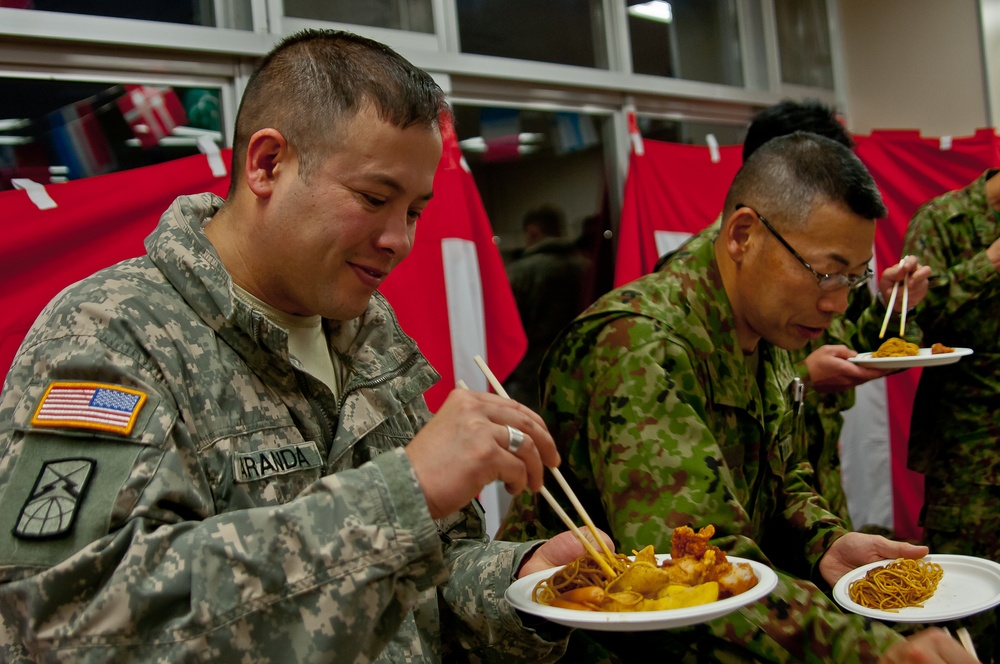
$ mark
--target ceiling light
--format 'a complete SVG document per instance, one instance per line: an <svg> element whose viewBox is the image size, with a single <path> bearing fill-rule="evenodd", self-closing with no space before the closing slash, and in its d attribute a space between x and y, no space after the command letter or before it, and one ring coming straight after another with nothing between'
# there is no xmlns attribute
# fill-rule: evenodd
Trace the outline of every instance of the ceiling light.
<svg viewBox="0 0 1000 664"><path fill-rule="evenodd" d="M666 23L672 22L672 9L670 3L663 0L650 0L640 4L629 6L627 10L629 14L638 17Z"/></svg>

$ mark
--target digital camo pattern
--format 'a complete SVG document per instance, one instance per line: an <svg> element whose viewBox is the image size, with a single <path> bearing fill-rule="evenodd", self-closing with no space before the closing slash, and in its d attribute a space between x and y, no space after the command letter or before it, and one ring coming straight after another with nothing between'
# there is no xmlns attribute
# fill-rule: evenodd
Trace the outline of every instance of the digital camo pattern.
<svg viewBox="0 0 1000 664"><path fill-rule="evenodd" d="M484 543L481 509L476 505L435 524L402 447L430 417L421 394L439 377L401 331L387 303L377 293L362 318L342 324L327 321L329 337L351 373L339 404L328 389L289 361L285 332L230 296L231 283L200 227L222 201L208 194L177 199L147 241L148 256L124 262L67 289L44 310L16 357L0 400L0 502L0 662L438 662L452 654L470 661L546 661L562 652L565 630L552 643L525 629L502 595L530 544ZM91 381L119 385L148 394L128 435L73 428L36 428L29 421L50 381ZM14 520L46 463L83 456L97 462L69 535L36 542L14 537ZM234 458L259 470L282 460L278 450L294 450L303 460L296 472L237 473ZM311 463L314 448L323 464Z"/></svg>
<svg viewBox="0 0 1000 664"><path fill-rule="evenodd" d="M1000 356L1000 277L984 251L1000 236L1000 215L987 200L986 181L998 171L988 171L962 190L952 191L922 205L911 220L904 238L904 250L933 268L929 292L918 308L925 347L934 343L972 348L975 352L955 364L923 370L914 402L909 441L909 467L926 475L922 522L925 542L935 552L981 556L1000 562ZM970 622L978 652L1000 657L1000 621L995 610Z"/></svg>
<svg viewBox="0 0 1000 664"><path fill-rule="evenodd" d="M794 372L786 352L762 342L759 347L759 374L754 374L738 345L732 325L732 314L714 258L711 232L690 240L660 271L613 291L590 308L558 339L544 362L545 417L562 453L564 474L599 527L608 529L620 550L628 551L652 544L657 551L668 552L673 527L715 525L714 544L731 554L770 563L770 558L801 558L806 576L843 527L812 487L812 472L787 393ZM814 584L782 574L775 594L741 611L696 628L612 640L576 631L570 645L575 661L637 661L642 652L654 651L686 661L874 662L883 649L900 638L888 628L839 611ZM561 524L544 502L525 495L516 497L498 536L518 540L545 536L561 529Z"/></svg>

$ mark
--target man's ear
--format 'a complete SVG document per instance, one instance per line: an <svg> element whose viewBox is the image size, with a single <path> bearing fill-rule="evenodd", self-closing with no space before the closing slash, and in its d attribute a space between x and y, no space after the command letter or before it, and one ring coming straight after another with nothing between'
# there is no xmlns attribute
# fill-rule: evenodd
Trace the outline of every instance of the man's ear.
<svg viewBox="0 0 1000 664"><path fill-rule="evenodd" d="M257 197L269 197L273 191L274 185L278 175L286 166L290 158L288 142L280 132L272 128L264 128L254 133L248 143L245 166L245 173L248 186Z"/></svg>
<svg viewBox="0 0 1000 664"><path fill-rule="evenodd" d="M725 249L735 264L739 263L757 240L755 238L755 230L759 225L756 214L749 208L744 206L737 209L724 223L722 230Z"/></svg>

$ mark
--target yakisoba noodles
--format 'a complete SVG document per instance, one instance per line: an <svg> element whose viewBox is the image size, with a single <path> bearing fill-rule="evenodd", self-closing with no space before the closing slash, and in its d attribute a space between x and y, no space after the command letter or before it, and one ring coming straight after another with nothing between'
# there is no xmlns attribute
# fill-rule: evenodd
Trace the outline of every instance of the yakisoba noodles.
<svg viewBox="0 0 1000 664"><path fill-rule="evenodd" d="M943 574L943 570L940 565L923 559L898 559L883 566L870 569L865 576L852 582L848 588L849 597L856 603L865 607L893 612L901 608L910 607L919 607L933 595Z"/></svg>
<svg viewBox="0 0 1000 664"><path fill-rule="evenodd" d="M919 348L916 344L910 343L898 337L894 337L889 339L878 348L871 356L877 358L890 357L915 356L919 354Z"/></svg>

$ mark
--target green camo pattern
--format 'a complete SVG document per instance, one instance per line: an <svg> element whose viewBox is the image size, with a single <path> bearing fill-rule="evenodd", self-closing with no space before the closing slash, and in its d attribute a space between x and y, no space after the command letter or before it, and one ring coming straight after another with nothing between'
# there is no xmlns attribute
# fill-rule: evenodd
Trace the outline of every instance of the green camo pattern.
<svg viewBox="0 0 1000 664"><path fill-rule="evenodd" d="M754 375L736 340L730 307L713 254L711 229L692 239L659 270L603 297L575 321L554 344L543 365L544 416L560 447L564 474L599 527L608 530L620 550L628 551L652 544L658 552L668 551L673 527L715 525L715 544L729 553L767 563L774 552L780 559L796 552L805 580L832 541L844 532L843 525L813 488L813 474L788 390L795 373L787 353L762 341L759 347L759 375ZM782 572L774 594L738 612L699 627L612 640L577 632L569 645L575 661L636 661L651 650L671 661L868 662L901 637L886 627L839 611L815 584ZM516 541L544 537L563 528L551 509L533 495L516 496L498 536ZM562 492L550 481L550 490L558 497Z"/></svg>

